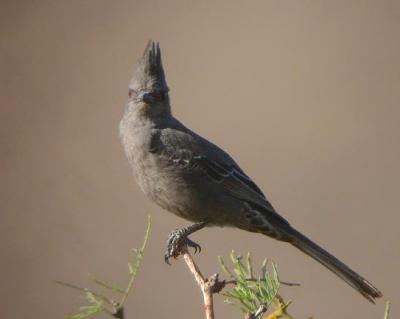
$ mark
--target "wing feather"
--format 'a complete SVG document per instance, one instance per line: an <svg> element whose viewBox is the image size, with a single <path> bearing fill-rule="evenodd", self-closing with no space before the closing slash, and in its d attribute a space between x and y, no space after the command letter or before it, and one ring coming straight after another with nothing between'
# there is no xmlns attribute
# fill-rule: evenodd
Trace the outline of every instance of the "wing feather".
<svg viewBox="0 0 400 319"><path fill-rule="evenodd" d="M280 222L288 223L285 219L278 214L259 188L243 171L229 155L215 145L193 133L187 135L187 132L169 129L158 130L154 136L151 145L151 151L157 153L172 165L178 169L200 171L211 181L220 185L223 191L231 196L248 203L252 207L258 211L265 214Z"/></svg>

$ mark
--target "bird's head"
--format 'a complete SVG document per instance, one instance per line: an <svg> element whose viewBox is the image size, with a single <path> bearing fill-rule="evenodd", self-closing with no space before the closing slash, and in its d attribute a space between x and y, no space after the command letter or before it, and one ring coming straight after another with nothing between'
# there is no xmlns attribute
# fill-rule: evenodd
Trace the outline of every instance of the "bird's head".
<svg viewBox="0 0 400 319"><path fill-rule="evenodd" d="M149 41L142 57L138 62L137 66L129 85L129 99L140 112L148 116L156 117L170 114L169 97L168 93L169 89L167 85L161 59L161 53L159 44L152 41Z"/></svg>

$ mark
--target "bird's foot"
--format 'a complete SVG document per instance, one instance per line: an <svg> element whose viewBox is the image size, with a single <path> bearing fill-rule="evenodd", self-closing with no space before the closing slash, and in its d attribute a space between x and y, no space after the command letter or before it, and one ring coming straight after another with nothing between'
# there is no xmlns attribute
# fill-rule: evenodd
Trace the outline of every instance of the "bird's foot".
<svg viewBox="0 0 400 319"><path fill-rule="evenodd" d="M167 247L166 252L164 257L167 264L170 264L169 259L173 257L175 259L185 251L185 246L191 247L194 248L195 252L196 253L201 251L201 246L187 237L187 235L183 235L181 234L181 230L174 230L170 235L167 241Z"/></svg>
<svg viewBox="0 0 400 319"><path fill-rule="evenodd" d="M169 264L169 259L173 257L175 259L185 251L185 247L190 247L194 248L196 254L201 252L201 246L196 243L188 238L189 235L198 230L204 227L206 223L202 222L186 227L182 229L177 229L172 232L169 236L167 242L167 247L166 252L164 258L166 263Z"/></svg>

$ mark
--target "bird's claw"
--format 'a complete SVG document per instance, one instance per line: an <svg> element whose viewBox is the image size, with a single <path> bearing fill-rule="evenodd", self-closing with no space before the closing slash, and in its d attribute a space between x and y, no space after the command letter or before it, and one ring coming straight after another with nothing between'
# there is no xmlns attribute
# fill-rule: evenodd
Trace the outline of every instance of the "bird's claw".
<svg viewBox="0 0 400 319"><path fill-rule="evenodd" d="M201 246L195 242L189 239L185 229L177 229L172 232L169 236L167 243L167 248L164 257L165 262L170 265L169 259L172 258L176 259L180 255L184 252L186 246L194 248L195 253L201 253Z"/></svg>
<svg viewBox="0 0 400 319"><path fill-rule="evenodd" d="M190 247L194 248L194 253L197 254L195 253L200 253L201 251L201 246L195 242L191 240L187 237L186 238L186 244L189 248Z"/></svg>

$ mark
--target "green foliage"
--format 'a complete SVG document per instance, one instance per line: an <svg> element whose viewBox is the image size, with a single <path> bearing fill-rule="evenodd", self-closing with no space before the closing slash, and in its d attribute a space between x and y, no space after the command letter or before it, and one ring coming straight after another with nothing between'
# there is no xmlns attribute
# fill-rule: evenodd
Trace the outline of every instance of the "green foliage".
<svg viewBox="0 0 400 319"><path fill-rule="evenodd" d="M91 280L100 288L99 292L86 288L80 287L66 282L56 281L61 285L80 291L85 302L85 304L80 307L80 312L65 319L82 319L90 317L100 313L105 313L114 318L123 318L123 308L132 289L137 272L143 257L144 250L148 241L151 227L151 221L149 215L147 228L141 248L136 251L135 261L132 263L128 263L129 277L129 281L125 289L122 289L117 286L91 276ZM107 291L113 293L119 296L119 301L111 299L103 293Z"/></svg>
<svg viewBox="0 0 400 319"><path fill-rule="evenodd" d="M292 286L298 286L298 284L292 284L281 282L279 276L276 264L270 263L265 259L261 265L260 274L256 279L254 276L250 251L247 255L246 260L241 256L232 251L230 257L233 266L232 270L229 269L222 257L218 256L221 267L230 279L225 281L226 287L230 284L234 285L232 289L224 292L223 295L227 298L224 302L235 305L240 307L242 313L246 315L245 318L257 319L261 319L267 310L271 313L263 318L268 319L287 318L289 319L294 318L286 311L291 302L285 302L279 293L280 283ZM390 303L387 300L384 315L384 319L389 319Z"/></svg>
<svg viewBox="0 0 400 319"><path fill-rule="evenodd" d="M280 286L279 276L276 265L270 262L270 268L268 261L264 260L261 267L260 274L256 279L254 276L250 252L247 256L245 264L241 256L232 251L230 258L233 265L233 270L229 269L223 259L219 256L219 261L223 270L231 279L225 282L234 284L234 288L222 294L227 297L226 302L232 304L239 305L244 314L257 314L259 319L271 305L275 308L274 312L276 316L270 318L278 318L284 316L291 319L286 310L290 303L285 303L278 293ZM266 309L261 312L260 309Z"/></svg>
<svg viewBox="0 0 400 319"><path fill-rule="evenodd" d="M293 286L299 284L292 284L281 282L279 276L276 264L270 263L265 259L262 263L258 277L254 277L252 261L250 252L246 255L246 260L241 256L232 251L230 257L232 264L232 270L229 269L222 257L218 257L222 269L230 279L224 281L225 288L232 284L233 288L230 290L226 290L223 294L226 298L225 302L239 306L246 318L257 319L261 319L268 310L270 312L264 319L293 318L288 314L287 309L291 302L285 302L279 293L280 283ZM144 250L148 241L151 227L151 221L149 215L147 228L141 248L135 251L136 255L133 263L128 263L129 281L125 289L120 288L116 285L110 284L93 276L90 277L93 282L99 289L99 291L81 287L66 282L56 281L62 285L80 291L85 302L79 309L79 313L68 317L65 319L84 319L100 313L105 313L114 318L124 319L124 306L131 291L140 265L143 257ZM388 300L385 307L384 319L389 319L390 304ZM115 301L106 295L110 293L119 296Z"/></svg>

